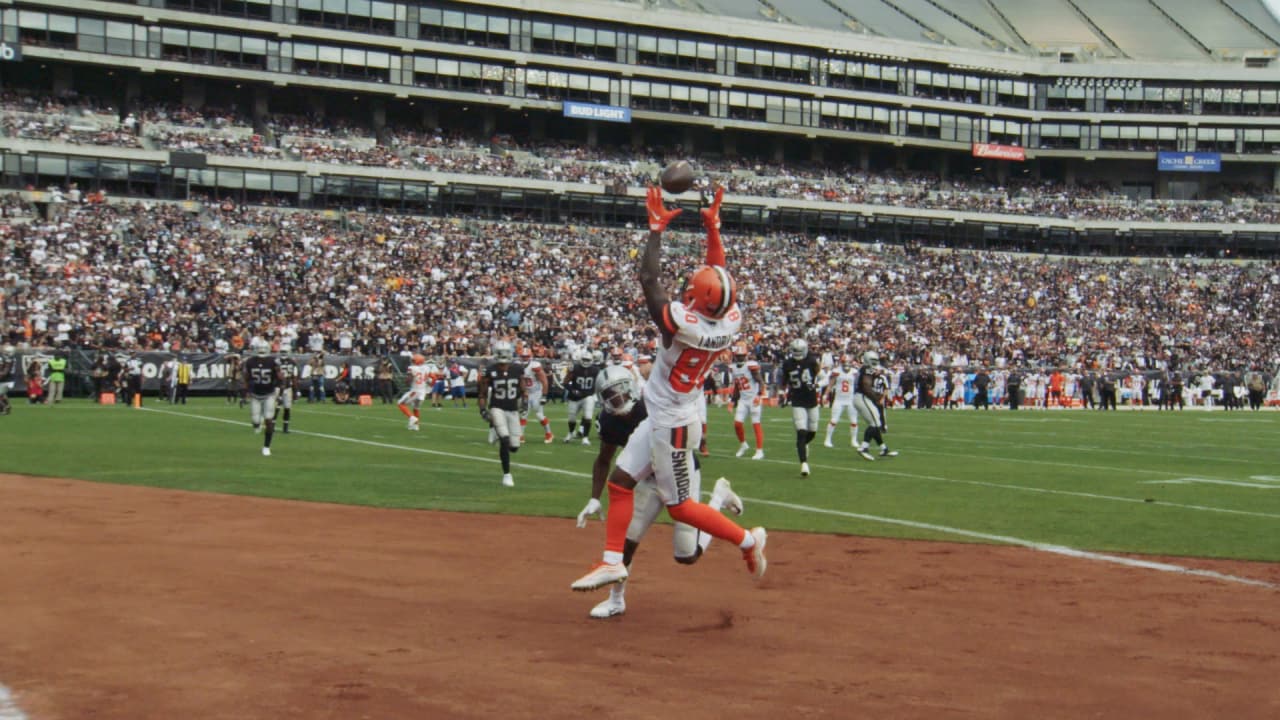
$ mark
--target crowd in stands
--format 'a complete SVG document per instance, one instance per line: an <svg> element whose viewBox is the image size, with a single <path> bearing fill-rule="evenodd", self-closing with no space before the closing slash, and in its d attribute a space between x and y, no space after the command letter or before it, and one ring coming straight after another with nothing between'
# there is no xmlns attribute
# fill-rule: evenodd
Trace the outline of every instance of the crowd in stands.
<svg viewBox="0 0 1280 720"><path fill-rule="evenodd" d="M193 214L178 204L70 203L62 217L0 224L2 331L8 341L32 346L200 350L236 349L263 338L282 350L324 349L375 354L415 351L444 355L483 354L497 337L513 337L547 357L573 344L645 353L655 340L635 275L643 231L351 213L341 216L214 203ZM1173 259L1138 262L928 250L912 246L863 246L798 236L728 237L729 266L739 285L746 337L762 360L777 360L790 340L803 335L819 350L855 355L872 348L893 361L941 366L1018 365L1154 369L1163 367L1232 369L1280 363L1280 263L1225 263ZM668 234L663 275L675 278L700 262L702 235ZM11 196L0 207L22 213Z"/></svg>
<svg viewBox="0 0 1280 720"><path fill-rule="evenodd" d="M115 112L89 100L24 96L8 93L0 96L4 136L59 142L204 152L208 154L433 171L488 176L517 177L591 185L635 184L647 179L668 159L681 156L678 149L597 147L556 140L519 140L506 136L487 138L456 131L390 126L378 131L339 119L318 116L270 115L255 123L232 109L199 109L163 103L146 107L113 126L98 119L96 127L77 127L69 117L87 113ZM1280 204L1271 190L1254 187L1225 188L1224 199L1197 201L1133 200L1103 183L1064 184L1030 179L1011 179L1001 184L973 178L944 178L934 173L862 170L849 164L785 163L703 156L697 159L702 171L702 190L714 183L725 186L730 194L815 201L1084 220L1280 224ZM32 111L48 114L45 119L31 117Z"/></svg>

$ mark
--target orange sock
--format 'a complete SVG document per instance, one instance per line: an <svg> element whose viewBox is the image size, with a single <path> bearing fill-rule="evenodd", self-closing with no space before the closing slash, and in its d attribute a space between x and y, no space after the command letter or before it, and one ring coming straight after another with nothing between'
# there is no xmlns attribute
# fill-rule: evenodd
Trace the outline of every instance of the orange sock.
<svg viewBox="0 0 1280 720"><path fill-rule="evenodd" d="M407 417L412 417L412 414L409 409L407 405L403 404L398 404L399 410Z"/></svg>
<svg viewBox="0 0 1280 720"><path fill-rule="evenodd" d="M734 427L737 437L740 442L745 442L745 428L743 422L735 422Z"/></svg>
<svg viewBox="0 0 1280 720"><path fill-rule="evenodd" d="M413 417L419 419L420 419L420 409L416 408L412 411L412 412Z"/></svg>
<svg viewBox="0 0 1280 720"><path fill-rule="evenodd" d="M666 507L672 519L692 526L717 538L740 546L747 534L745 530L724 515L699 502L692 500L686 500L677 505ZM625 536L625 526L621 532Z"/></svg>
<svg viewBox="0 0 1280 720"><path fill-rule="evenodd" d="M756 442L756 449L762 449L763 445L763 429L761 423L755 423L753 426Z"/></svg>
<svg viewBox="0 0 1280 720"><path fill-rule="evenodd" d="M630 523L634 507L634 491L608 482L609 500L606 519L606 540L605 551L620 553L624 551L627 529Z"/></svg>
<svg viewBox="0 0 1280 720"><path fill-rule="evenodd" d="M520 425L522 429L526 427L527 423L527 419L525 418L521 418L520 421Z"/></svg>

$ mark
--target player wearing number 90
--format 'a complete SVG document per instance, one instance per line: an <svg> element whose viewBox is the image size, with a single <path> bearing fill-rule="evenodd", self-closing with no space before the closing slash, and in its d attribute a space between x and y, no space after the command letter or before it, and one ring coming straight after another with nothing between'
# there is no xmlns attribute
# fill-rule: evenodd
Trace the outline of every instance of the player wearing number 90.
<svg viewBox="0 0 1280 720"><path fill-rule="evenodd" d="M650 230L641 260L640 279L648 311L660 330L661 340L644 393L648 416L632 433L616 465L621 472L610 477L605 549L602 561L571 585L572 590L585 591L625 581L628 572L622 561L627 529L633 515L636 480L652 483L673 519L740 547L749 571L757 578L766 570L764 551L767 536L763 527L748 531L698 500L699 471L693 458L702 434L697 405L704 379L719 354L734 343L743 321L732 279L725 269L725 255L719 232L723 188L718 188L711 206L700 211L707 231L706 263L686 278L680 301L671 301L660 279L661 234L680 210L664 208L661 188L649 187L646 201Z"/></svg>
<svg viewBox="0 0 1280 720"><path fill-rule="evenodd" d="M488 421L497 435L503 473L502 484L508 487L515 485L510 469L510 454L519 450L521 434L519 409L525 393L522 381L524 370L522 366L514 363L514 347L509 341L498 341L493 346L494 360L479 376L477 399L481 417Z"/></svg>

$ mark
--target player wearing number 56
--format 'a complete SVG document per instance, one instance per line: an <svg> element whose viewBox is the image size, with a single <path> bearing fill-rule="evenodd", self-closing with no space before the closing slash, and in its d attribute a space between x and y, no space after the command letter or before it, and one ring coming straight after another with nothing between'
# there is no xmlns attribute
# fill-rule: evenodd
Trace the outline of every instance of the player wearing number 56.
<svg viewBox="0 0 1280 720"><path fill-rule="evenodd" d="M662 232L682 210L665 208L660 187L650 187L646 202L650 230L641 259L639 275L646 306L662 337L643 396L649 416L633 431L616 465L622 472L611 477L603 561L570 586L575 590L587 591L626 580L627 570L622 561L627 529L634 507L633 489L637 481L653 483L671 518L740 547L749 570L756 578L764 575L766 533L762 527L747 531L717 511L700 502L700 470L694 459L702 434L697 402L705 376L712 368L715 358L735 341L744 320L736 299L735 285L726 268L724 248L720 236L720 210L724 188L718 188L711 206L700 211L707 233L706 262L686 276L679 300L671 301L659 275Z"/></svg>
<svg viewBox="0 0 1280 720"><path fill-rule="evenodd" d="M502 484L508 487L515 485L510 469L510 454L519 451L521 439L520 418L520 405L525 396L525 391L522 381L524 370L522 365L514 363L514 346L510 341L500 340L493 343L493 360L478 377L478 404L482 419L488 421L498 441L500 458L503 473Z"/></svg>

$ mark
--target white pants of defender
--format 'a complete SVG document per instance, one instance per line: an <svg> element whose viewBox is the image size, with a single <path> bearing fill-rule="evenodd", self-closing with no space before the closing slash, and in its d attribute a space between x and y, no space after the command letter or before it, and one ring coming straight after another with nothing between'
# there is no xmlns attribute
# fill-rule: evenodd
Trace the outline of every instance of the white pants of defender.
<svg viewBox="0 0 1280 720"><path fill-rule="evenodd" d="M570 422L576 422L587 423L591 421L594 415L595 403L595 396L590 396L580 400L571 400L567 401L568 413L568 418Z"/></svg>
<svg viewBox="0 0 1280 720"><path fill-rule="evenodd" d="M762 415L762 405L756 396L749 397L745 396L741 396L735 410L734 419L736 423L745 423L749 414L752 424L760 424Z"/></svg>
<svg viewBox="0 0 1280 720"><path fill-rule="evenodd" d="M699 500L700 496L700 473L695 465L694 453L701 440L701 424L695 423L685 427L686 439L684 449L677 449L671 443L673 428L655 426L650 418L646 418L634 430L617 461L616 466L638 481L633 514L626 538L639 542L665 506L675 505L687 499ZM673 554L680 559L696 555L700 531L689 525L676 522L673 529Z"/></svg>
<svg viewBox="0 0 1280 720"><path fill-rule="evenodd" d="M546 419L543 407L543 399L541 393L534 394L530 393L527 399L527 404L528 410L521 414L525 417L533 416L540 422Z"/></svg>
<svg viewBox="0 0 1280 720"><path fill-rule="evenodd" d="M857 411L858 417L865 428L878 427L883 431L887 431L887 425L884 410L867 396L862 394L856 394L854 398L854 407Z"/></svg>
<svg viewBox="0 0 1280 720"><path fill-rule="evenodd" d="M264 420L274 419L276 407L276 393L265 396L251 395L249 401L251 413L251 421L254 426L258 426L262 424Z"/></svg>
<svg viewBox="0 0 1280 720"><path fill-rule="evenodd" d="M511 449L518 449L520 445L521 429L519 411L490 408L490 422L501 442L506 442Z"/></svg>
<svg viewBox="0 0 1280 720"><path fill-rule="evenodd" d="M807 408L796 407L792 406L792 417L794 426L797 431L802 431L817 432L820 422L819 407Z"/></svg>
<svg viewBox="0 0 1280 720"><path fill-rule="evenodd" d="M397 400L397 404L402 405L408 405L415 409L419 408L422 402L427 398L427 387L411 388L402 394L402 396Z"/></svg>

